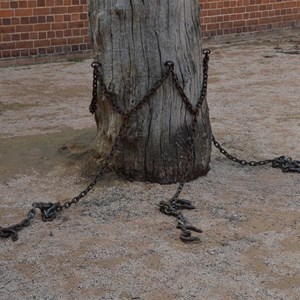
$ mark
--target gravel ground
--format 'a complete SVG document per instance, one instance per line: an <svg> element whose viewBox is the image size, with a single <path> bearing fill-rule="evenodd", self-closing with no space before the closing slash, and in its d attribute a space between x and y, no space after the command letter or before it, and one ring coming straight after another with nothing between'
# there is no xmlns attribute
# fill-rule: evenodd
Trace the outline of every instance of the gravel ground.
<svg viewBox="0 0 300 300"><path fill-rule="evenodd" d="M159 213L157 206L160 200L167 200L174 192L177 186L124 181L109 173L85 199L60 214L54 222L43 223L38 215L31 226L22 231L17 242L6 239L0 239L0 299L141 299L145 300L198 299L289 299L298 300L300 293L300 174L285 173L267 166L251 168L233 164L214 149L212 155L211 169L208 175L187 184L183 192L183 197L192 201L198 209L184 213L191 223L203 229L200 243L185 244L180 241L175 219ZM0 223L3 227L21 220L35 201L68 201L85 187L96 170L89 149L96 132L94 119L88 112L92 79L91 60L84 60L0 69L0 112L1 132L0 155ZM300 119L300 28L266 35L204 41L204 45L212 48L208 97L212 125L215 136L233 154L249 160L271 158L284 154L299 159Z"/></svg>

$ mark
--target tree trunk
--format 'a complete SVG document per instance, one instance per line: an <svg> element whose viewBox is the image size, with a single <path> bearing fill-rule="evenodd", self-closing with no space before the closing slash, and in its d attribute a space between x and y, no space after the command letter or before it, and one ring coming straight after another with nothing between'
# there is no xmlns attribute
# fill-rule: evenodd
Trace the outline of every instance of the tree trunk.
<svg viewBox="0 0 300 300"><path fill-rule="evenodd" d="M200 23L199 25L200 11L198 0L90 0L89 10L90 26L95 61L101 63L101 75L109 93L113 95L118 105L123 111L127 112L134 107L163 75L167 70L165 64L168 60L174 62L176 73L185 93L194 106L199 99L202 85L202 69ZM171 76L169 76L163 84L143 107L129 120L129 124L118 151L114 157L113 164L115 170L132 179L162 183L171 183L183 180L192 180L208 172L211 152L211 130L207 104L205 100L197 119L195 139L192 146L192 116L184 104ZM108 154L122 122L122 117L112 109L103 92L99 88L95 115L98 131L96 142L97 151L102 155ZM191 147L195 153L191 156Z"/></svg>

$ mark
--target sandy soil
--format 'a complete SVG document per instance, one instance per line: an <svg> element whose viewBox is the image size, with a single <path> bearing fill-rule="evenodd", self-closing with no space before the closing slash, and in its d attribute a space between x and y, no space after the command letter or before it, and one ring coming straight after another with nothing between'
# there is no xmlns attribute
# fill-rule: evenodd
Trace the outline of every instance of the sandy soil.
<svg viewBox="0 0 300 300"><path fill-rule="evenodd" d="M160 200L167 200L173 193L177 185L166 186L122 180L113 175L107 175L85 199L61 214L52 223L43 223L39 215L30 226L22 231L17 242L0 239L0 299L141 299L145 300L198 299L300 299L300 174L283 173L268 166L251 168L233 164L214 149L212 155L211 170L207 176L187 184L182 197L192 200L198 209L184 213L190 222L203 229L200 243L184 244L180 241L175 219L160 214L157 205ZM87 112L91 94L91 60L0 69L0 112L1 128L0 161L0 225L6 226L22 219L34 201L65 201L78 194L91 179L96 168L86 163L92 158L87 151L96 131L93 117ZM247 159L260 159L271 158L284 154L300 159L299 149L300 131L300 29L253 37L247 40L227 38L204 42L212 49L208 98L214 134L221 143L234 154Z"/></svg>

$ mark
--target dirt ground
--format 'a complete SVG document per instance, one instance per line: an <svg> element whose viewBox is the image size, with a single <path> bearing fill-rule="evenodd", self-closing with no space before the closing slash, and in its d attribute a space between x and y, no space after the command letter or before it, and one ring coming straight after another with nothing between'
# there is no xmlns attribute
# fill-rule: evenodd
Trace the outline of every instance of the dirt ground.
<svg viewBox="0 0 300 300"><path fill-rule="evenodd" d="M203 230L200 243L185 244L180 241L175 219L161 214L157 206L160 200L166 200L174 193L176 186L123 181L114 175L107 175L85 199L61 213L54 222L44 223L38 215L31 226L21 231L17 242L7 239L0 239L0 299L140 299L145 300L210 299L300 299L300 174L282 172L267 166L253 168L236 165L213 149L210 171L208 175L187 184L181 196L193 202L198 209L184 212L189 221ZM5 68L0 69L0 192L0 223L3 227L21 220L30 208L32 202L63 202L78 194L90 181L96 168L85 164L91 157L87 151L96 132L94 119L88 112L92 80L91 60ZM266 35L217 39L203 42L212 49L209 74L208 102L214 135L232 153L246 159L262 159L287 155L299 160L300 119L300 28Z"/></svg>

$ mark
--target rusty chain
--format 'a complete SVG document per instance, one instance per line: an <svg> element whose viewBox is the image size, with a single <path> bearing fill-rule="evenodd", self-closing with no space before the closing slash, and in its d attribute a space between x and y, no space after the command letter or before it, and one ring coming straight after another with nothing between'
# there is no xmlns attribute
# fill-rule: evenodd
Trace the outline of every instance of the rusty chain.
<svg viewBox="0 0 300 300"><path fill-rule="evenodd" d="M105 84L100 71L101 64L96 62L92 63L93 73L93 79L92 100L88 110L93 114L96 112L97 101L98 97L98 82L99 84L99 89L115 111L123 118L121 126L110 151L98 173L96 175L91 183L81 192L76 196L63 204L59 202L55 203L49 202L43 202L33 203L25 219L18 223L4 228L0 226L0 237L5 238L11 237L13 241L18 240L18 231L19 231L30 225L31 221L36 217L36 209L40 209L43 222L51 221L55 219L58 212L68 208L86 196L96 185L111 162L113 157L128 126L130 118L142 108L151 98L171 74L177 88L181 95L184 95L184 101L192 114L196 116L204 99L202 94L197 104L195 109L193 109L191 104L186 96L174 71L174 63L169 61L165 65L168 69L161 78L152 87L140 101L137 105L127 112L123 112L116 102L115 95L109 92ZM197 239L191 237L190 230L201 232L201 230L188 224L182 213L177 212L177 209L181 208L192 209L193 207L188 200L178 199L184 183L180 183L175 195L169 201L173 214L176 210L178 221L178 226L183 232L180 238L184 241L191 241ZM204 60L208 60L208 55L210 51L206 49ZM162 208L162 204L159 209L167 214L167 210Z"/></svg>
<svg viewBox="0 0 300 300"><path fill-rule="evenodd" d="M98 95L98 82L99 84L99 89L115 111L121 116L123 120L112 147L103 164L91 183L81 192L76 196L63 204L48 202L36 202L32 204L32 208L28 211L27 216L21 222L4 228L0 226L0 238L10 238L14 241L18 240L18 231L30 225L31 221L36 217L36 209L40 209L43 222L51 221L55 219L58 212L68 208L86 196L95 186L100 179L111 162L115 153L119 147L121 139L129 125L129 119L143 107L163 84L166 79L171 75L175 86L179 93L187 109L192 116L191 133L191 147L188 159L189 166L192 167L192 162L195 154L194 141L196 130L197 118L200 112L202 105L206 98L207 93L208 75L208 66L210 50L205 48L203 62L203 78L201 94L195 106L195 108L185 93L183 88L174 70L174 63L170 61L165 63L167 70L163 76L153 86L136 106L127 112L123 112L116 102L115 95L107 89L100 71L101 64L96 62L92 63L93 71L93 86L92 99L89 110L93 115L96 111ZM191 168L187 168L186 172L181 179L174 195L169 201L161 201L158 205L160 211L165 214L176 218L178 222L177 228L181 230L180 239L184 242L192 242L199 241L198 237L192 236L192 232L202 233L202 230L189 224L187 220L182 213L181 209L196 209L189 200L179 198ZM296 172L300 173L300 161L291 159L290 157L282 156L272 159L257 161L248 161L240 159L228 153L212 135L212 141L215 147L224 155L229 159L244 166L260 166L271 163L273 168L281 168L283 172Z"/></svg>
<svg viewBox="0 0 300 300"><path fill-rule="evenodd" d="M294 160L290 157L286 156L282 156L276 157L272 159L269 159L257 161L249 161L242 159L240 159L228 153L220 144L215 138L216 137L212 136L212 141L214 145L221 153L222 154L232 161L236 163L243 165L241 166L245 166L247 165L252 167L265 165L268 164L272 164L273 169L274 168L279 168L284 172L293 172L300 173L300 160Z"/></svg>

